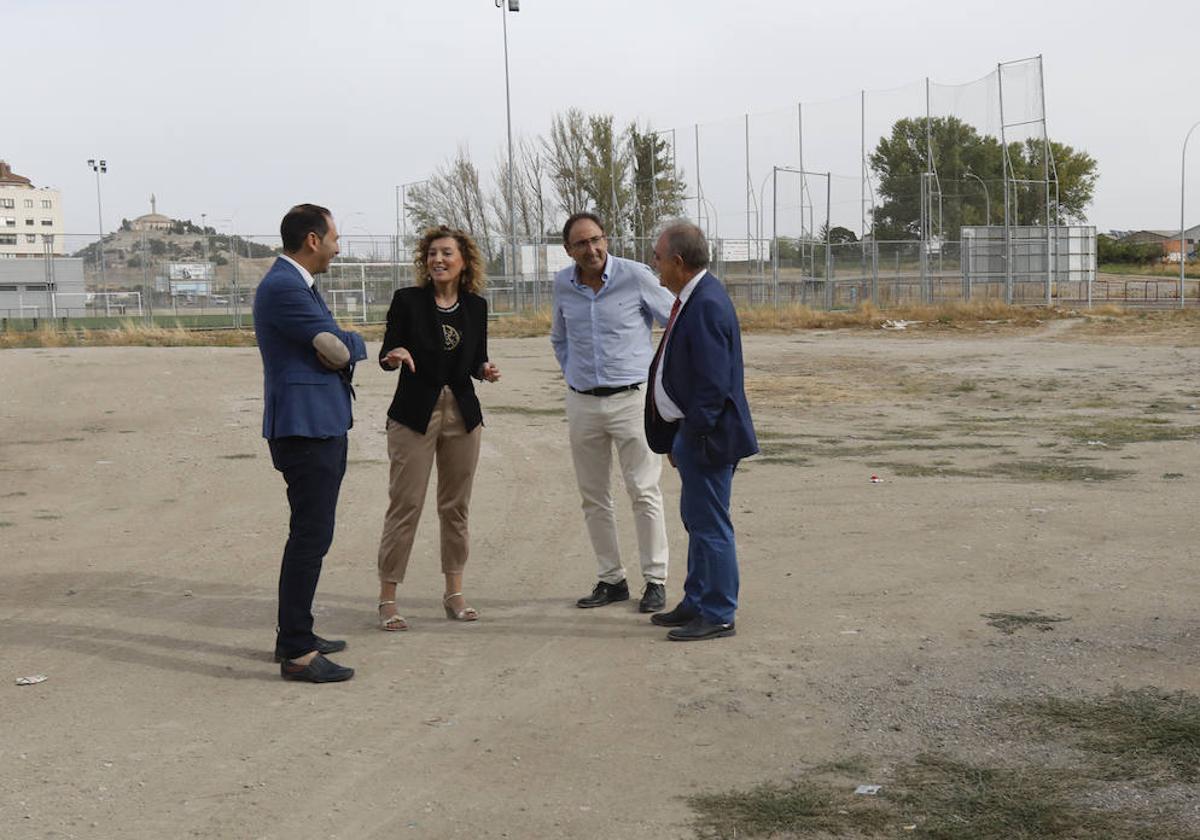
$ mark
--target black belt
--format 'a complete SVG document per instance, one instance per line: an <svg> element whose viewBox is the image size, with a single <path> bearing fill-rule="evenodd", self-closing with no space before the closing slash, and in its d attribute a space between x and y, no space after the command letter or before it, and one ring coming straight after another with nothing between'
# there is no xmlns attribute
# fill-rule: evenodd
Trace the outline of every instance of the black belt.
<svg viewBox="0 0 1200 840"><path fill-rule="evenodd" d="M642 383L634 383L626 385L613 387L597 387L592 389L582 390L573 388L569 386L571 390L584 395L589 395L599 397L605 397L628 391L640 389Z"/></svg>

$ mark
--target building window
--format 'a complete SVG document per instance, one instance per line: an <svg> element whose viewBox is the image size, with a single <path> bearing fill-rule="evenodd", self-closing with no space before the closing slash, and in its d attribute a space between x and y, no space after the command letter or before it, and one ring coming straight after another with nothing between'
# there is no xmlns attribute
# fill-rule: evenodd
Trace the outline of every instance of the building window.
<svg viewBox="0 0 1200 840"><path fill-rule="evenodd" d="M43 219L41 222L41 226L53 226L53 220L49 220Z"/></svg>
<svg viewBox="0 0 1200 840"><path fill-rule="evenodd" d="M42 243L53 243L54 238L54 234L42 234Z"/></svg>
<svg viewBox="0 0 1200 840"><path fill-rule="evenodd" d="M24 222L25 226L35 226L35 221L36 220L27 218Z"/></svg>
<svg viewBox="0 0 1200 840"><path fill-rule="evenodd" d="M16 219L12 217L0 217L0 224L6 227L16 227Z"/></svg>
<svg viewBox="0 0 1200 840"><path fill-rule="evenodd" d="M5 209L11 209L15 208L15 199L8 199L0 198L0 208Z"/></svg>
<svg viewBox="0 0 1200 840"><path fill-rule="evenodd" d="M37 238L36 234L26 234L26 243L31 244L36 244Z"/></svg>
<svg viewBox="0 0 1200 840"><path fill-rule="evenodd" d="M42 199L41 204L42 208L49 209L53 206L51 200L46 199Z"/></svg>
<svg viewBox="0 0 1200 840"><path fill-rule="evenodd" d="M17 244L17 236L15 235L0 234L0 245L13 245Z"/></svg>
<svg viewBox="0 0 1200 840"><path fill-rule="evenodd" d="M24 199L24 208L34 208L34 203L32 199Z"/></svg>

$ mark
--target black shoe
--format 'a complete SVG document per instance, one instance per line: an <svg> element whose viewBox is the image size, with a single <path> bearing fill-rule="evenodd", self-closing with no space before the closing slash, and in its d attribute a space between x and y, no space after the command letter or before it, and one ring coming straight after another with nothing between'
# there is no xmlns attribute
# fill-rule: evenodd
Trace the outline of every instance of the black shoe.
<svg viewBox="0 0 1200 840"><path fill-rule="evenodd" d="M651 616L650 621L657 626L672 627L681 627L690 623L697 617L695 613L683 610L682 603L669 612L657 613Z"/></svg>
<svg viewBox="0 0 1200 840"><path fill-rule="evenodd" d="M610 584L602 581L598 582L590 595L577 600L576 605L581 608L589 608L600 607L612 603L628 600L630 596L627 582L623 580L615 584Z"/></svg>
<svg viewBox="0 0 1200 840"><path fill-rule="evenodd" d="M321 654L337 653L346 649L347 643L343 640L326 640L316 635L314 649ZM283 661L288 658L277 643L274 653L274 661L278 663Z"/></svg>
<svg viewBox="0 0 1200 840"><path fill-rule="evenodd" d="M656 613L662 611L665 606L665 585L658 583L648 582L645 587L643 594L638 607L640 613Z"/></svg>
<svg viewBox="0 0 1200 840"><path fill-rule="evenodd" d="M282 679L319 683L338 682L348 680L354 675L354 669L338 665L318 653L306 667L286 660L280 664Z"/></svg>
<svg viewBox="0 0 1200 840"><path fill-rule="evenodd" d="M667 635L668 640L677 641L693 641L732 636L736 635L735 626L733 622L725 624L711 624L706 622L701 618L697 618L688 624L671 630Z"/></svg>

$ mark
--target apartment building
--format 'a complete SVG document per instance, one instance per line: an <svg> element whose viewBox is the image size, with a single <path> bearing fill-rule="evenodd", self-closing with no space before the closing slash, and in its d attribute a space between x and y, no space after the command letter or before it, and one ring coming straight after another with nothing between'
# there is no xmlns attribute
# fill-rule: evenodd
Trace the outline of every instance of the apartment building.
<svg viewBox="0 0 1200 840"><path fill-rule="evenodd" d="M14 173L7 162L0 160L0 259L39 258L49 253L56 256L64 254L66 245L60 191L46 188L36 188L29 178Z"/></svg>

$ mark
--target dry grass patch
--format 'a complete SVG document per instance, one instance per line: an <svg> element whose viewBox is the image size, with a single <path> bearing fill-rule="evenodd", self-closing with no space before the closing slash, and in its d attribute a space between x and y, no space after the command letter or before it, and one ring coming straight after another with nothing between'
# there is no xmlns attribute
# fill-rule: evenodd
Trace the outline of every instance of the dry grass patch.
<svg viewBox="0 0 1200 840"><path fill-rule="evenodd" d="M1144 442L1186 440L1193 439L1200 435L1200 426L1177 426L1162 418L1146 417L1115 417L1094 419L1085 424L1077 424L1063 431L1066 436L1077 443L1099 442L1110 448L1118 448L1124 444Z"/></svg>
<svg viewBox="0 0 1200 840"><path fill-rule="evenodd" d="M875 797L854 795L855 781L818 773L790 784L766 784L741 792L692 796L687 800L698 815L693 826L700 838L909 837L924 840L1198 840L1200 834L1161 815L1132 809L1089 807L1085 794L1099 790L1098 782L1085 772L1070 769L981 767L939 755L924 755L896 767Z"/></svg>
<svg viewBox="0 0 1200 840"><path fill-rule="evenodd" d="M1200 698L1184 691L1168 692L1153 687L1129 691L1118 689L1104 697L1071 700L1052 698L1015 704L1012 708L1045 724L1051 734L1068 733L1076 737L1076 746L1102 756L1101 765L1105 778L1195 783L1200 780Z"/></svg>
<svg viewBox="0 0 1200 840"><path fill-rule="evenodd" d="M1023 613L998 612L983 614L983 617L988 619L987 624L998 629L1007 635L1011 635L1023 627L1032 627L1040 631L1045 632L1053 630L1053 624L1070 620L1070 617L1044 615L1037 611L1030 611Z"/></svg>
<svg viewBox="0 0 1200 840"><path fill-rule="evenodd" d="M193 346L254 346L255 340L251 330L198 330L185 328L178 324L172 327L165 327L129 320L114 329L77 329L59 330L44 326L34 331L0 333L0 348L35 347L153 346L162 347Z"/></svg>
<svg viewBox="0 0 1200 840"><path fill-rule="evenodd" d="M916 464L897 462L881 463L879 467L893 472L896 476L913 478L934 477L1006 478L1018 481L1040 482L1045 481L1065 482L1070 481L1110 481L1134 475L1134 471L1103 468L1063 458L1034 461L999 462L977 468L957 468L952 466Z"/></svg>

